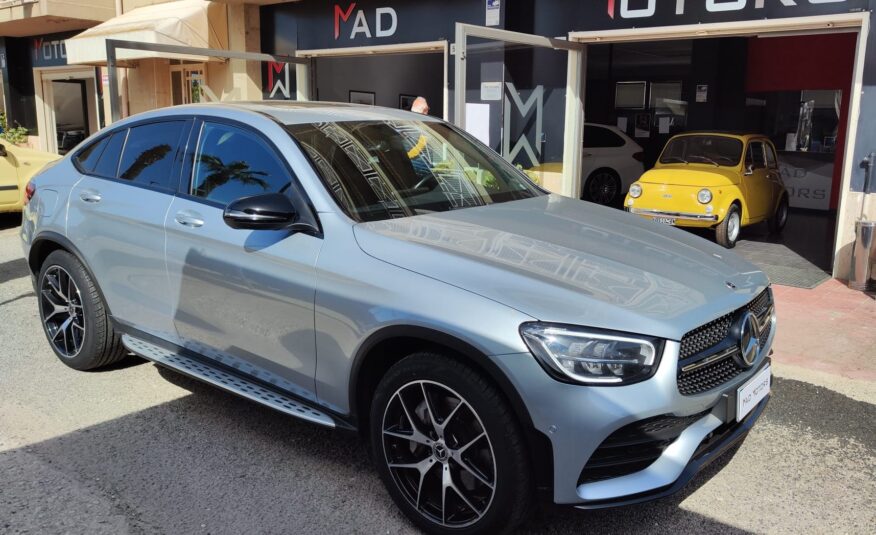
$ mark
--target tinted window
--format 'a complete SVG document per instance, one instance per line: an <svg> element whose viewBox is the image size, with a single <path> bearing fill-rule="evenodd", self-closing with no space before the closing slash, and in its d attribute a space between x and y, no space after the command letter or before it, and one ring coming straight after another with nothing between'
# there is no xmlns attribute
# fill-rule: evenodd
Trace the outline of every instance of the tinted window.
<svg viewBox="0 0 876 535"><path fill-rule="evenodd" d="M749 149L746 158L746 165L754 165L754 168L765 168L765 163L764 148L762 142L751 142L749 145Z"/></svg>
<svg viewBox="0 0 876 535"><path fill-rule="evenodd" d="M103 136L102 138L92 143L86 147L75 156L75 160L85 171L90 172L94 169L108 141L110 136Z"/></svg>
<svg viewBox="0 0 876 535"><path fill-rule="evenodd" d="M274 151L264 144L257 135L236 127L220 124L204 123L195 157L192 186L192 195L225 204L243 197L266 193L284 192L292 182L286 168L275 155Z"/></svg>
<svg viewBox="0 0 876 535"><path fill-rule="evenodd" d="M707 135L686 135L671 139L661 155L660 162L665 164L678 163L695 163L725 166L737 166L742 156L743 146L742 140L730 137Z"/></svg>
<svg viewBox="0 0 876 535"><path fill-rule="evenodd" d="M128 132L127 128L114 133L109 139L96 165L92 171L94 175L113 178L117 178L118 165L121 153Z"/></svg>
<svg viewBox="0 0 876 535"><path fill-rule="evenodd" d="M621 137L609 129L595 126L585 125L584 130L584 147L595 148L620 147L624 146L625 142Z"/></svg>
<svg viewBox="0 0 876 535"><path fill-rule="evenodd" d="M500 156L461 132L442 122L400 120L396 121L349 121L343 122L287 125L287 129L305 150L329 191L350 216L360 221L371 221L462 209L535 197L542 194L527 177Z"/></svg>
<svg viewBox="0 0 876 535"><path fill-rule="evenodd" d="M185 121L170 121L131 127L120 162L118 178L151 187L166 188L172 188L176 185L171 173L177 146L185 124Z"/></svg>

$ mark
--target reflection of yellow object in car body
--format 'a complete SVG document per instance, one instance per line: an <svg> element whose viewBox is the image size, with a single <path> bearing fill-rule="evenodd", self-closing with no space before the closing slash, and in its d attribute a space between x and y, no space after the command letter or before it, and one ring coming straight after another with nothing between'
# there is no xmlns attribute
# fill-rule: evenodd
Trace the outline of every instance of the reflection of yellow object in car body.
<svg viewBox="0 0 876 535"><path fill-rule="evenodd" d="M0 196L0 213L21 211L24 203L26 185L32 176L42 169L45 165L60 158L55 154L19 147L4 141L0 143Z"/></svg>
<svg viewBox="0 0 876 535"><path fill-rule="evenodd" d="M717 242L728 248L735 246L741 227L768 220L772 232L781 232L788 218L788 194L782 182L774 146L768 138L759 135L716 133L689 133L672 137L667 144L654 168L644 174L631 188L625 200L625 210L661 223L686 227L715 228Z"/></svg>

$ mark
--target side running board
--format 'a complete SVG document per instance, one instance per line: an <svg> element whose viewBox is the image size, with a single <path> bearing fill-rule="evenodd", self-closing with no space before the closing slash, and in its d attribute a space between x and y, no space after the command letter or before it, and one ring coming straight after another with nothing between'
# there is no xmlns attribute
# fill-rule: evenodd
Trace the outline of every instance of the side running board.
<svg viewBox="0 0 876 535"><path fill-rule="evenodd" d="M335 420L331 416L292 397L265 387L260 384L188 356L161 347L124 333L122 340L125 347L130 351L146 359L168 368L289 415L311 422L329 427L336 427Z"/></svg>

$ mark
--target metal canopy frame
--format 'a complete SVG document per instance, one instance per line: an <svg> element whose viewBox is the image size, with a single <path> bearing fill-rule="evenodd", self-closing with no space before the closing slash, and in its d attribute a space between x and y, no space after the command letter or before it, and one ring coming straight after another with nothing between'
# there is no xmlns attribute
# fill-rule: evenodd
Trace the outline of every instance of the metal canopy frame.
<svg viewBox="0 0 876 535"><path fill-rule="evenodd" d="M236 59L249 61L270 62L296 64L296 69L304 69L304 76L310 63L309 59L292 56L250 52L244 52L176 45L172 45L113 39L106 39L106 51L108 75L110 94L111 120L115 122L121 119L120 109L116 51L120 49L137 50L195 56L215 57L226 59Z"/></svg>
<svg viewBox="0 0 876 535"><path fill-rule="evenodd" d="M576 198L581 196L584 117L584 78L586 71L587 47L585 43L462 23L457 23L455 28L454 93L454 123L461 128L465 129L465 110L467 86L466 68L467 38L472 37L521 45L559 50L568 52L565 118L563 156L562 187L561 194Z"/></svg>

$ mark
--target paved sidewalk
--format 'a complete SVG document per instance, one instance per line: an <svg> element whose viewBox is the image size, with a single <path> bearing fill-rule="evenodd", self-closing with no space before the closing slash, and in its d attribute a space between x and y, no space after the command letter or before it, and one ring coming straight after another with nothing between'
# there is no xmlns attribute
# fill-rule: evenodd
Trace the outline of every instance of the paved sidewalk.
<svg viewBox="0 0 876 535"><path fill-rule="evenodd" d="M830 280L813 289L806 289L777 285L773 286L779 326L774 348L773 360L780 366L786 365L854 380L876 395L876 300L876 296L849 289L845 284L837 280Z"/></svg>

